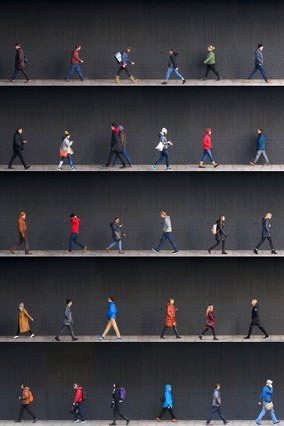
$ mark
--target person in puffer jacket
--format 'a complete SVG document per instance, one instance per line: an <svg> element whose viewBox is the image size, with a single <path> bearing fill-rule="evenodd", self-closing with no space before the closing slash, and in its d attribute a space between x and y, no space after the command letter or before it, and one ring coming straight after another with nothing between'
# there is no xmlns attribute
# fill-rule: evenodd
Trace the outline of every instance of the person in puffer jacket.
<svg viewBox="0 0 284 426"><path fill-rule="evenodd" d="M82 423L86 423L83 413L83 387L76 383L74 383L73 388L75 392L73 403L72 412L74 416L74 422L76 423L80 422Z"/></svg>
<svg viewBox="0 0 284 426"><path fill-rule="evenodd" d="M259 405L263 404L263 407L258 417L255 422L260 426L262 418L266 415L266 411L269 411L273 424L277 424L281 422L277 419L277 418L272 404L272 408L267 406L267 404L272 403L272 399L273 389L273 381L269 379L266 381L266 385L263 388L261 395L260 393L260 398Z"/></svg>
<svg viewBox="0 0 284 426"><path fill-rule="evenodd" d="M107 314L108 322L103 334L98 336L99 340L104 340L111 328L113 328L117 337L116 336L116 341L120 341L122 340L120 332L117 325L116 318L117 312L117 308L115 304L114 299L113 297L109 296L108 301L108 305Z"/></svg>
<svg viewBox="0 0 284 426"><path fill-rule="evenodd" d="M206 157L207 156L208 156L210 160L212 165L214 168L218 167L219 164L214 161L211 151L212 150L211 133L212 133L211 128L207 128L205 134L203 138L203 153L201 159L200 158L199 168L205 168L204 161Z"/></svg>
<svg viewBox="0 0 284 426"><path fill-rule="evenodd" d="M177 421L173 411L173 402L172 391L172 387L170 384L166 384L165 387L164 391L163 398L161 398L161 401L163 405L161 411L159 415L156 419L156 421L161 422L161 420L167 410L168 411L172 422L176 422Z"/></svg>

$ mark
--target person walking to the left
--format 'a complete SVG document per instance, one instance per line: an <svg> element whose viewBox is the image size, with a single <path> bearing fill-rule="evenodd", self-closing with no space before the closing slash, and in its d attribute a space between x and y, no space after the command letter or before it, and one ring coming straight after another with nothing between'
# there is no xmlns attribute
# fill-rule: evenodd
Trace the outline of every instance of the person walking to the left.
<svg viewBox="0 0 284 426"><path fill-rule="evenodd" d="M71 54L71 64L69 69L64 80L68 82L70 79L70 78L75 70L80 80L83 81L83 75L79 64L85 62L79 57L79 53L81 49L81 46L77 44Z"/></svg>
<svg viewBox="0 0 284 426"><path fill-rule="evenodd" d="M22 135L23 131L23 127L19 127L14 134L13 139L13 153L8 165L8 169L13 169L13 163L18 156L23 165L25 169L28 169L32 166L26 164L22 151L24 150L24 146L27 142L25 139L24 141Z"/></svg>
<svg viewBox="0 0 284 426"><path fill-rule="evenodd" d="M73 320L71 308L72 304L73 303L71 299L66 299L66 305L64 311L64 318L62 326L58 335L56 335L55 339L56 341L60 341L59 335L61 335L65 328L66 327L67 327L70 333L72 340L75 341L80 340L75 336L73 326Z"/></svg>
<svg viewBox="0 0 284 426"><path fill-rule="evenodd" d="M29 415L33 418L33 423L34 423L38 420L31 410L30 406L33 401L33 395L30 388L22 383L21 388L21 395L19 396L19 400L21 404L21 407L18 418L16 422L21 422L25 409Z"/></svg>
<svg viewBox="0 0 284 426"><path fill-rule="evenodd" d="M20 334L24 333L28 333L30 336L30 338L34 338L35 336L30 327L29 320L33 322L34 321L27 311L24 306L24 303L20 303L18 308L19 310L18 317L17 332L13 339L15 339L19 338Z"/></svg>
<svg viewBox="0 0 284 426"><path fill-rule="evenodd" d="M17 223L18 230L19 234L19 241L18 245L10 249L11 253L14 254L17 249L23 244L24 244L25 252L26 255L30 255L32 254L29 249L27 234L26 216L26 212L22 211L19 216Z"/></svg>
<svg viewBox="0 0 284 426"><path fill-rule="evenodd" d="M16 43L14 46L16 50L15 61L15 68L14 73L10 80L11 82L15 82L16 79L20 71L22 73L26 79L26 83L30 82L30 80L28 76L25 71L26 65L28 61L20 44L21 43Z"/></svg>

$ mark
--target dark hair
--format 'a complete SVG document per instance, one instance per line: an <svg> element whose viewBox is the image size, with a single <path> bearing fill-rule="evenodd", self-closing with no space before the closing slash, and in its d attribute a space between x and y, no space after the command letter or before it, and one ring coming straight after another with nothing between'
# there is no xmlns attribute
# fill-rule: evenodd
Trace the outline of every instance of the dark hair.
<svg viewBox="0 0 284 426"><path fill-rule="evenodd" d="M118 218L119 220L119 217L115 217L114 220L115 222Z"/></svg>
<svg viewBox="0 0 284 426"><path fill-rule="evenodd" d="M111 123L112 128L113 127L117 127L117 124L115 123Z"/></svg>
<svg viewBox="0 0 284 426"><path fill-rule="evenodd" d="M18 131L24 129L22 127L18 127L17 130Z"/></svg>
<svg viewBox="0 0 284 426"><path fill-rule="evenodd" d="M264 46L263 45L262 43L261 43L259 43L257 47L259 48Z"/></svg>
<svg viewBox="0 0 284 426"><path fill-rule="evenodd" d="M109 296L109 299L113 302L114 302L114 298L111 296Z"/></svg>
<svg viewBox="0 0 284 426"><path fill-rule="evenodd" d="M258 128L258 130L260 130L262 134L263 130L262 128Z"/></svg>
<svg viewBox="0 0 284 426"><path fill-rule="evenodd" d="M216 383L215 385L215 389L220 386L220 383Z"/></svg>
<svg viewBox="0 0 284 426"><path fill-rule="evenodd" d="M19 46L20 48L20 43L18 42L17 43L16 42L14 46L16 47Z"/></svg>
<svg viewBox="0 0 284 426"><path fill-rule="evenodd" d="M80 47L82 46L80 45L75 45L75 49L79 48Z"/></svg>
<svg viewBox="0 0 284 426"><path fill-rule="evenodd" d="M74 215L76 214L72 213L70 214L70 218L72 218L76 216Z"/></svg>
<svg viewBox="0 0 284 426"><path fill-rule="evenodd" d="M177 53L174 49L170 48L170 51L172 51L174 56L178 56L178 51Z"/></svg>
<svg viewBox="0 0 284 426"><path fill-rule="evenodd" d="M68 305L71 301L72 303L72 299L66 299L66 304Z"/></svg>

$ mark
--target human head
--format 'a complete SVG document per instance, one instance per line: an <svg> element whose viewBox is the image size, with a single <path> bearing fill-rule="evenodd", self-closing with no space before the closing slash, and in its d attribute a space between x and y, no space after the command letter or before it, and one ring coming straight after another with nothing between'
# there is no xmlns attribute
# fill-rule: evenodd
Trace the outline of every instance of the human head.
<svg viewBox="0 0 284 426"><path fill-rule="evenodd" d="M257 299L252 299L251 303L253 307L254 306L257 304L257 301L258 303Z"/></svg>
<svg viewBox="0 0 284 426"><path fill-rule="evenodd" d="M165 134L165 136L168 132L168 131L165 127L161 129L161 133Z"/></svg>
<svg viewBox="0 0 284 426"><path fill-rule="evenodd" d="M114 298L111 296L108 297L108 302L114 302Z"/></svg>
<svg viewBox="0 0 284 426"><path fill-rule="evenodd" d="M25 220L26 218L26 212L22 211L20 213L20 217Z"/></svg>
<svg viewBox="0 0 284 426"><path fill-rule="evenodd" d="M209 45L208 47L208 51L214 51L215 49L216 48L212 45Z"/></svg>
<svg viewBox="0 0 284 426"><path fill-rule="evenodd" d="M221 215L219 219L220 221L225 222L225 216L223 215Z"/></svg>
<svg viewBox="0 0 284 426"><path fill-rule="evenodd" d="M269 379L266 381L266 385L270 387L272 387L273 383L273 381Z"/></svg>
<svg viewBox="0 0 284 426"><path fill-rule="evenodd" d="M130 53L131 51L131 47L127 47L125 50L126 53Z"/></svg>
<svg viewBox="0 0 284 426"><path fill-rule="evenodd" d="M114 223L116 223L116 224L120 222L120 218L119 217L115 217L114 219Z"/></svg>
<svg viewBox="0 0 284 426"><path fill-rule="evenodd" d="M76 389L80 386L79 385L78 383L74 383L73 386L74 389Z"/></svg>
<svg viewBox="0 0 284 426"><path fill-rule="evenodd" d="M164 219L167 215L168 214L164 211L161 211L160 213L160 217Z"/></svg>
<svg viewBox="0 0 284 426"><path fill-rule="evenodd" d="M81 50L81 45L76 45L75 48L75 50L79 50L77 51Z"/></svg>
<svg viewBox="0 0 284 426"><path fill-rule="evenodd" d="M23 130L22 126L21 128L20 126L17 130L18 133L21 134L22 134Z"/></svg>
<svg viewBox="0 0 284 426"><path fill-rule="evenodd" d="M72 303L72 299L66 299L66 305L68 305L70 307L71 306L73 302Z"/></svg>
<svg viewBox="0 0 284 426"><path fill-rule="evenodd" d="M263 50L264 47L263 44L259 43L257 47L259 50Z"/></svg>
<svg viewBox="0 0 284 426"><path fill-rule="evenodd" d="M114 131L118 126L116 123L112 123L111 125L111 129Z"/></svg>
<svg viewBox="0 0 284 426"><path fill-rule="evenodd" d="M215 384L215 389L219 390L221 387L222 386L218 383Z"/></svg>
<svg viewBox="0 0 284 426"><path fill-rule="evenodd" d="M66 138L70 138L70 132L67 130L64 131L64 135Z"/></svg>
<svg viewBox="0 0 284 426"><path fill-rule="evenodd" d="M20 303L19 306L19 310L23 310L24 308L24 303Z"/></svg>
<svg viewBox="0 0 284 426"><path fill-rule="evenodd" d="M70 214L70 218L72 218L76 216L74 215L76 214L72 213Z"/></svg>
<svg viewBox="0 0 284 426"><path fill-rule="evenodd" d="M214 306L211 304L209 304L207 310L209 311L213 311L214 310Z"/></svg>
<svg viewBox="0 0 284 426"><path fill-rule="evenodd" d="M19 42L15 43L14 47L17 49L17 50L21 48L21 46Z"/></svg>
<svg viewBox="0 0 284 426"><path fill-rule="evenodd" d="M169 299L169 303L173 305L175 301L173 300L175 299L171 298Z"/></svg>
<svg viewBox="0 0 284 426"><path fill-rule="evenodd" d="M265 218L270 220L272 218L272 214L273 213L269 212L265 215Z"/></svg>
<svg viewBox="0 0 284 426"><path fill-rule="evenodd" d="M257 131L258 134L260 134L264 131L260 128L258 128Z"/></svg>
<svg viewBox="0 0 284 426"><path fill-rule="evenodd" d="M212 131L211 132L211 128L207 128L206 130L206 134L211 135Z"/></svg>

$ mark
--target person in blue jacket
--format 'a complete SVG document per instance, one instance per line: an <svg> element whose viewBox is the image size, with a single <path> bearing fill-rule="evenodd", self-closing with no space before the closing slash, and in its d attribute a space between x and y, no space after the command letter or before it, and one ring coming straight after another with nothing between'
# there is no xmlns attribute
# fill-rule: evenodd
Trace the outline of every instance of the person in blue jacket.
<svg viewBox="0 0 284 426"><path fill-rule="evenodd" d="M100 340L104 340L111 328L113 328L117 337L115 341L121 341L122 339L116 321L117 310L113 297L110 296L108 299L108 305L107 314L108 322L106 327L102 335L97 336Z"/></svg>
<svg viewBox="0 0 284 426"><path fill-rule="evenodd" d="M275 414L275 413L272 402L273 386L273 381L268 379L266 382L266 384L263 388L260 398L259 405L263 404L263 407L257 419L256 420L256 424L260 425L262 419L265 415L267 410L268 412L269 410L273 424L277 424L280 423Z"/></svg>
<svg viewBox="0 0 284 426"><path fill-rule="evenodd" d="M262 154L265 160L265 165L269 165L269 160L265 150L266 148L265 137L262 129L258 128L257 131L258 136L257 141L257 150L256 155L254 161L248 163L254 167L261 156Z"/></svg>
<svg viewBox="0 0 284 426"><path fill-rule="evenodd" d="M268 212L262 220L262 237L261 239L254 250L254 254L258 254L258 250L264 242L267 239L269 242L271 249L271 253L273 254L277 254L276 250L274 248L272 240L271 231L270 232L271 224L270 222L272 218L272 213Z"/></svg>
<svg viewBox="0 0 284 426"><path fill-rule="evenodd" d="M262 52L264 47L263 44L259 43L255 52L255 64L254 68L250 74L248 78L248 82L252 82L252 78L259 70L265 83L271 83L271 80L268 80L266 73L263 67L263 62L264 62L263 58L263 54Z"/></svg>
<svg viewBox="0 0 284 426"><path fill-rule="evenodd" d="M173 405L172 390L172 386L169 384L167 384L166 383L163 398L162 396L161 401L163 405L161 411L159 415L156 419L156 421L160 422L162 418L166 411L168 411L170 415L172 423L177 421L173 411Z"/></svg>
<svg viewBox="0 0 284 426"><path fill-rule="evenodd" d="M118 60L116 55L116 59L119 65L119 68L116 75L115 79L115 83L119 84L120 82L120 75L123 70L124 70L128 77L131 82L133 83L137 82L137 78L131 75L128 69L128 64L135 65L135 62L130 61L129 56L131 52L131 47L128 47L122 51L119 59Z"/></svg>

